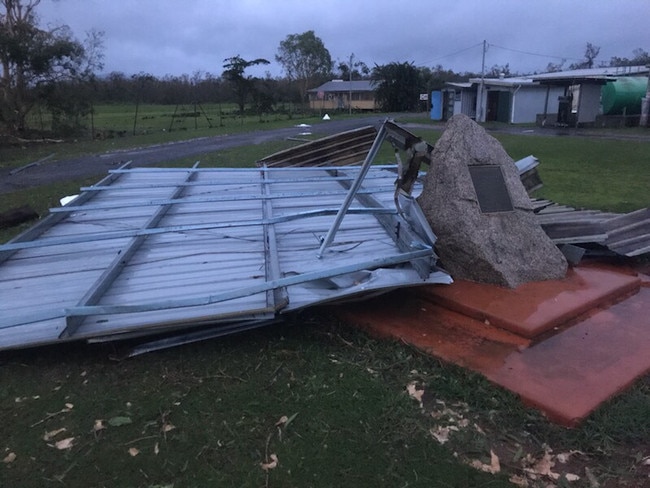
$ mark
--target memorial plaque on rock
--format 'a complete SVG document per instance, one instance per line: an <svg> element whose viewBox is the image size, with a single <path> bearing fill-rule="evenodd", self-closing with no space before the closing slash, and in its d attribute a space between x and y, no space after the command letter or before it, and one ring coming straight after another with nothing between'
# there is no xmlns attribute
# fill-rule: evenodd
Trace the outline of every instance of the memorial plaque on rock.
<svg viewBox="0 0 650 488"><path fill-rule="evenodd" d="M441 264L455 278L514 287L524 282L564 278L567 268L567 261L536 220L530 199L521 181L514 162L495 138L491 136L478 124L462 113L451 118L431 154L431 165L426 177L423 190L417 200L437 237L436 248Z"/></svg>
<svg viewBox="0 0 650 488"><path fill-rule="evenodd" d="M477 196L480 208L483 213L503 212L512 211L513 207L511 199L500 166L490 165L478 165L474 166L469 166L469 171Z"/></svg>

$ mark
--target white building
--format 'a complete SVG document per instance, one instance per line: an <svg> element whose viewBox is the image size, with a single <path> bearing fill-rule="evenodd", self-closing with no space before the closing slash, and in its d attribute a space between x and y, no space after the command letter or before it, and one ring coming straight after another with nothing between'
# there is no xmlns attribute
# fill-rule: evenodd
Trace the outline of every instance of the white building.
<svg viewBox="0 0 650 488"><path fill-rule="evenodd" d="M432 110L432 120L445 120L455 113L463 113L480 122L496 121L513 124L530 123L575 126L593 124L601 113L601 89L604 84L624 76L647 75L650 69L644 65L633 67L612 67L576 70L508 78L473 78L465 83L448 83L446 89L432 95L432 101L437 97L440 101L440 109Z"/></svg>

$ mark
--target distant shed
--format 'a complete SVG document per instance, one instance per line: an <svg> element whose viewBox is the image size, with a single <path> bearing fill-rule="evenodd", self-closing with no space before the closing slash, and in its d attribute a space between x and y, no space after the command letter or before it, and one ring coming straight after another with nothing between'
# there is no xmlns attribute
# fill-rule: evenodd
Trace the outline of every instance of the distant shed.
<svg viewBox="0 0 650 488"><path fill-rule="evenodd" d="M573 70L554 73L546 73L532 76L534 81L546 87L548 91L553 89L562 88L564 92L560 98L557 114L555 114L546 106L542 116L544 121L554 121L559 124L574 127L595 125L597 121L603 114L602 97L603 88L609 83L625 77L633 77L643 75L647 76L650 69L646 66L628 66L626 67L607 67ZM601 117L601 125L606 124Z"/></svg>
<svg viewBox="0 0 650 488"><path fill-rule="evenodd" d="M341 80L333 80L323 84L316 88L308 90L310 108L314 110L346 110L351 108L354 110L376 110L378 107L375 96L376 81L372 80L355 80L351 81Z"/></svg>

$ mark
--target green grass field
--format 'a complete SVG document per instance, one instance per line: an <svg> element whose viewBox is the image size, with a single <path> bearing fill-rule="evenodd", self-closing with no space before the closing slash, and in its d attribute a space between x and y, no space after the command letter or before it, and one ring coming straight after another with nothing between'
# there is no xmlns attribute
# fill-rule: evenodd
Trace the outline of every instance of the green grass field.
<svg viewBox="0 0 650 488"><path fill-rule="evenodd" d="M246 114L242 117L237 106L231 103L222 104L189 104L167 105L135 104L94 105L93 114L82 118L81 122L88 130L88 139L92 136L90 129L94 127L96 138L112 138L163 132L174 132L215 128L245 126L255 123L269 123L286 120L298 115L298 107L290 104L281 107L274 113ZM28 126L46 131L51 121L45 113L35 109L28 120Z"/></svg>
<svg viewBox="0 0 650 488"><path fill-rule="evenodd" d="M527 476L529 487L615 488L648 486L648 440L650 436L650 377L642 378L634 386L598 409L580 427L570 430L551 424L535 410L526 409L515 396L490 384L484 378L421 353L405 345L373 338L322 310L309 310L278 326L115 362L108 358L119 351L119 344L76 344L0 353L0 410L1 440L0 487L141 487L145 488L218 487L505 487L524 477L524 467L541 472L544 460L554 459L551 471L564 474L557 479L539 474L535 480ZM499 135L499 139L514 159L533 154L541 160L540 171L545 184L540 194L559 202L606 210L625 211L650 205L649 142ZM25 201L41 209L89 182L78 181L0 196L0 211ZM206 155L201 165L249 164L283 145L274 143ZM406 391L413 382L426 391L427 401L424 410ZM492 452L498 455L500 471L494 475L468 465L491 466ZM443 429L448 429L449 441L443 445L434 437ZM423 129L421 135L433 143L440 132ZM26 148L25 159L39 159ZM559 463L558 453L569 459L566 464ZM262 469L273 460L275 454L278 465ZM195 161L178 161L170 164L188 165ZM570 482L571 473L581 478Z"/></svg>

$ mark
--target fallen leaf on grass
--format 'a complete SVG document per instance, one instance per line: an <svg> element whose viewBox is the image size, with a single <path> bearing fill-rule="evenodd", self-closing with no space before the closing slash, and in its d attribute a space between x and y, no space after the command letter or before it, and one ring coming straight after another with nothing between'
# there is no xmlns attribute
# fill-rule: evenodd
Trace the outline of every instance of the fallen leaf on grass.
<svg viewBox="0 0 650 488"><path fill-rule="evenodd" d="M276 468L278 464L278 458L276 454L271 454L269 457L271 461L267 463L261 463L261 468L265 471Z"/></svg>
<svg viewBox="0 0 650 488"><path fill-rule="evenodd" d="M137 448L133 447L131 447L128 451L129 454L133 457L137 456L140 452Z"/></svg>
<svg viewBox="0 0 650 488"><path fill-rule="evenodd" d="M159 444L157 441L154 446L154 454L157 455L158 455L160 451L159 448Z"/></svg>
<svg viewBox="0 0 650 488"><path fill-rule="evenodd" d="M490 455L491 460L489 465L482 462L478 460L473 460L469 465L473 467L482 471L494 474L501 472L500 463L498 456L491 450Z"/></svg>
<svg viewBox="0 0 650 488"><path fill-rule="evenodd" d="M74 443L74 437L70 437L59 441L54 444L54 447L56 447L56 449L63 450L72 448Z"/></svg>
<svg viewBox="0 0 650 488"><path fill-rule="evenodd" d="M276 422L275 426L278 427L286 427L297 417L298 413L297 411L296 413L295 413L289 417L285 415L284 415Z"/></svg>
<svg viewBox="0 0 650 488"><path fill-rule="evenodd" d="M556 460L562 464L566 464L572 455L577 454L584 454L584 453L578 450L571 450L571 451L558 454L557 453Z"/></svg>
<svg viewBox="0 0 650 488"><path fill-rule="evenodd" d="M642 465L646 465L646 466L650 465L650 456L644 458L641 463Z"/></svg>
<svg viewBox="0 0 650 488"><path fill-rule="evenodd" d="M169 423L165 423L164 425L163 423L162 429L161 429L163 433L166 433L170 431L175 429L175 427L173 424Z"/></svg>
<svg viewBox="0 0 650 488"><path fill-rule="evenodd" d="M45 433L43 436L43 440L47 442L53 439L59 434L66 431L66 428L62 428L54 430Z"/></svg>
<svg viewBox="0 0 650 488"><path fill-rule="evenodd" d="M539 476L545 476L553 480L558 480L563 476L567 481L571 482L579 480L580 476L570 473L561 474L552 470L555 465L551 451L546 451L543 457L537 461L530 468L524 468L524 470L531 478L535 479ZM564 453L564 456L558 455L555 459L565 459L559 462L567 462L569 454L574 454L580 451L573 451L570 453ZM524 461L530 464L534 461L532 457L529 454Z"/></svg>
<svg viewBox="0 0 650 488"><path fill-rule="evenodd" d="M5 458L3 459L3 463L8 464L12 463L16 458L16 454L12 452L9 452Z"/></svg>
<svg viewBox="0 0 650 488"><path fill-rule="evenodd" d="M130 424L133 422L132 421L130 417L122 416L117 416L108 420L108 424L111 426L116 427Z"/></svg>
<svg viewBox="0 0 650 488"><path fill-rule="evenodd" d="M528 480L524 477L517 475L512 475L509 479L510 482L516 486L524 488L528 488L529 484Z"/></svg>
<svg viewBox="0 0 650 488"><path fill-rule="evenodd" d="M522 488L528 488L528 479L523 476L519 476L519 475L514 474L507 480L511 483L516 486L520 486Z"/></svg>
<svg viewBox="0 0 650 488"><path fill-rule="evenodd" d="M559 479L559 474L552 471L552 468L555 464L552 459L551 453L547 451L542 458L537 461L533 466L529 468L525 468L526 473L542 476L547 476L553 479Z"/></svg>
<svg viewBox="0 0 650 488"><path fill-rule="evenodd" d="M419 402L421 408L423 405L422 398L424 393L424 389L417 389L416 384L415 382L412 382L407 385L407 391L410 397L414 399Z"/></svg>
<svg viewBox="0 0 650 488"><path fill-rule="evenodd" d="M93 430L95 432L97 432L106 429L106 425L104 424L104 420L100 419L95 420Z"/></svg>
<svg viewBox="0 0 650 488"><path fill-rule="evenodd" d="M442 445L449 441L449 436L452 429L449 427L443 427L439 426L434 429L430 429L431 435Z"/></svg>

